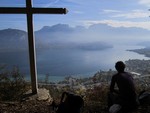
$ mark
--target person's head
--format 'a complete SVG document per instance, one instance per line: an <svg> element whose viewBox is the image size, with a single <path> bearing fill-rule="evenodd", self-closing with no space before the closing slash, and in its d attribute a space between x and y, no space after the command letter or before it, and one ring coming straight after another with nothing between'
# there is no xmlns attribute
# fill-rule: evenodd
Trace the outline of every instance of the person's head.
<svg viewBox="0 0 150 113"><path fill-rule="evenodd" d="M118 61L117 63L116 61L115 67L118 72L124 72L125 66L125 65L122 61Z"/></svg>

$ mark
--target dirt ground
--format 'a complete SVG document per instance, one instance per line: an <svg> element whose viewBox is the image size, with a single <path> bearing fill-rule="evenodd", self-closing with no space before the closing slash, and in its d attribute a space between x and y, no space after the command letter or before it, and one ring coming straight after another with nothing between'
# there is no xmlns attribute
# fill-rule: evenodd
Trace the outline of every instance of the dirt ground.
<svg viewBox="0 0 150 113"><path fill-rule="evenodd" d="M18 102L1 102L0 105L0 113L52 113L51 106L50 108L50 104L49 102L34 100L30 101Z"/></svg>
<svg viewBox="0 0 150 113"><path fill-rule="evenodd" d="M52 109L51 105L50 107L51 103L45 101L31 100L32 101L16 102L0 102L0 113L55 113ZM142 108L140 107L135 111L129 113L150 113L150 106L146 106L148 107L142 107ZM94 109L90 112L95 113L107 113L109 112L105 110L101 110L99 109L101 108L96 108L100 110L98 112L96 109ZM82 113L90 113L86 111L88 110L86 110ZM96 112L94 111L96 110Z"/></svg>

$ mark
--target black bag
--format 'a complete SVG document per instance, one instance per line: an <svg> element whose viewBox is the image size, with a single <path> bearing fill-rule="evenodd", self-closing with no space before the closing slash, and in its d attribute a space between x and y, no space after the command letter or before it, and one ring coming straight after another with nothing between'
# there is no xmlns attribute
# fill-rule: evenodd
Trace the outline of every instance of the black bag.
<svg viewBox="0 0 150 113"><path fill-rule="evenodd" d="M150 92L148 92L144 90L145 91L142 91L139 95L138 100L139 98L140 105L150 105Z"/></svg>
<svg viewBox="0 0 150 113"><path fill-rule="evenodd" d="M65 92L62 94L62 95L60 103L58 106L58 110L57 108L56 113L81 113L84 103L83 98L81 96Z"/></svg>

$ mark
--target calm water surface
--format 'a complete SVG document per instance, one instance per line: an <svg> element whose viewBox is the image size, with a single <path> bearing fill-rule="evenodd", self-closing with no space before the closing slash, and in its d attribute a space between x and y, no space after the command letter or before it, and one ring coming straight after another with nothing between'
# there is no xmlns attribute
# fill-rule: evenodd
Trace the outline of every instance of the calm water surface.
<svg viewBox="0 0 150 113"><path fill-rule="evenodd" d="M128 50L142 48L144 48L140 46L115 46L112 48L107 49L103 50L95 51L80 50L60 49L56 49L38 50L36 54L37 54L37 63L38 79L40 80L44 80L45 76L45 74L49 73L50 77L50 81L54 81L55 82L64 79L64 77L68 76L81 77L86 77L93 76L93 74L100 70L105 70L114 69L114 64L119 60L125 61L131 59L150 59L142 55L138 54L134 52L129 51L125 51ZM0 64L5 64L11 66L18 66L22 72L26 75L29 75L29 64L28 52L1 52L0 59ZM29 80L29 76L27 77Z"/></svg>
<svg viewBox="0 0 150 113"><path fill-rule="evenodd" d="M140 48L144 48L140 46L114 46L114 48L106 49L107 50L92 51L72 50L50 50L42 51L37 53L37 65L39 77L39 79L42 79L43 78L43 74L49 73L51 75L50 78L53 81L57 81L62 79L66 76L82 77L86 77L93 76L93 74L100 70L105 70L114 69L114 64L119 60L125 61L131 59L150 59L142 55L138 54L134 52L129 51L125 51L128 50Z"/></svg>

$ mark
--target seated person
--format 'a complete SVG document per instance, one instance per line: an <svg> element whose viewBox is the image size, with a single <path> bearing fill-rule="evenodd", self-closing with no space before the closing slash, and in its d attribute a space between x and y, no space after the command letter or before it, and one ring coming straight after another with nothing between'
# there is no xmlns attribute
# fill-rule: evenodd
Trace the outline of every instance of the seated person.
<svg viewBox="0 0 150 113"><path fill-rule="evenodd" d="M125 65L122 61L118 61L115 66L116 70L117 70L117 74L113 75L111 80L110 87L110 92L108 98L108 106L110 107L109 109L110 113L116 113L120 111L128 111L137 107L138 104L137 99L133 77L128 73L124 71L125 69ZM118 90L115 89L115 85L117 85L118 89Z"/></svg>

